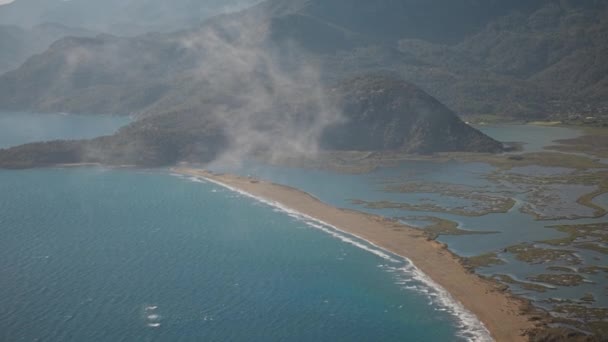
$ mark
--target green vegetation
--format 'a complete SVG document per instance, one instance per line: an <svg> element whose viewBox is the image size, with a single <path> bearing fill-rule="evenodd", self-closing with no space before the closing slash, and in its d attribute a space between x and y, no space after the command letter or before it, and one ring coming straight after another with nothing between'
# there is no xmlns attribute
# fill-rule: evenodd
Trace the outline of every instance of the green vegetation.
<svg viewBox="0 0 608 342"><path fill-rule="evenodd" d="M601 158L608 158L608 136L582 136L582 137L566 140L561 140L555 141L562 145L554 145L546 147L547 149L561 152L574 153L586 153Z"/></svg>
<svg viewBox="0 0 608 342"><path fill-rule="evenodd" d="M500 265L506 263L498 257L497 253L487 253L472 257L463 258L463 262L466 266L470 268L475 269L483 267L489 267L495 265Z"/></svg>
<svg viewBox="0 0 608 342"><path fill-rule="evenodd" d="M523 185L534 190L529 193L528 198L529 203L522 208L523 211L535 216L538 219L557 219L561 218L570 219L574 217L548 217L534 210L532 205L550 205L552 199L543 195L543 187L566 185L573 185L596 186L597 189L578 198L575 203L585 206L594 210L592 217L598 218L604 216L608 213L607 209L594 203L594 199L608 192L608 174L605 170L597 171L576 168L573 172L566 174L560 174L545 176L538 176L496 171L486 177L488 179L498 184L502 182L507 182L518 185ZM566 156L562 167L570 167L574 165L569 164L570 156Z"/></svg>
<svg viewBox="0 0 608 342"><path fill-rule="evenodd" d="M577 321L562 319L553 319L554 323L560 325L555 327L544 327L535 329L528 334L529 340L533 342L544 342L548 341L561 342L592 342L603 341L601 336L594 337L589 335L591 333L584 333L578 328L574 329L565 327L563 325L574 327L578 327L582 325Z"/></svg>
<svg viewBox="0 0 608 342"><path fill-rule="evenodd" d="M441 235L472 235L495 234L495 232L479 231L472 231L460 229L458 223L453 221L436 217L430 216L414 216L410 217L398 218L404 220L412 220L429 221L431 223L420 229L425 232L430 239L435 239Z"/></svg>
<svg viewBox="0 0 608 342"><path fill-rule="evenodd" d="M452 154L452 157L460 161L473 162L481 162L489 164L503 170L509 170L516 167L534 166L555 167L571 168L581 170L606 168L606 165L585 156L571 155L567 155L562 153L544 152L535 152L513 155L484 155L462 154Z"/></svg>
<svg viewBox="0 0 608 342"><path fill-rule="evenodd" d="M586 266L578 269L578 272L588 274L598 274L599 272L603 272L607 274L608 276L608 266Z"/></svg>
<svg viewBox="0 0 608 342"><path fill-rule="evenodd" d="M342 79L361 72L383 69L418 85L459 113L478 116L494 116L530 120L535 118L562 121L571 117L586 120L606 113L605 64L601 61L607 44L605 38L608 29L607 6L604 2L504 1L490 3L479 1L373 1L356 0L346 8L342 1L331 0L287 1L268 2L237 14L217 18L197 27L201 18L200 5L190 3L158 20L141 6L125 7L90 1L89 5L102 9L89 12L111 14L112 23L123 23L105 28L112 32L154 27L154 31L191 25L196 28L172 34L150 34L121 39L105 36L90 40L67 39L40 56L31 59L17 71L0 78L0 107L4 109L98 113L144 113L154 106L153 114L196 107L208 93L213 93L213 83L192 79L201 65L193 61L210 62L197 56L208 56L214 46L205 46L205 51L196 51L196 44L185 44L227 29L232 42L242 40L279 51L291 51L292 46L299 46L293 66L312 60L319 65L325 80ZM2 23L22 24L22 17L0 12ZM96 29L105 15L78 20ZM75 61L69 67L61 62L76 51L87 57ZM41 12L51 16L61 12L42 8ZM72 2L66 1L54 6L71 8ZM123 62L113 63L109 55L114 55ZM68 23L74 16L56 19ZM237 23L247 23L239 33ZM35 104L25 95L35 95ZM249 30L250 27L264 27L264 30Z"/></svg>
<svg viewBox="0 0 608 342"><path fill-rule="evenodd" d="M561 272L566 272L571 273L569 272L574 272L576 271L572 269L567 267L557 266L551 266L546 268L548 269L546 270Z"/></svg>
<svg viewBox="0 0 608 342"><path fill-rule="evenodd" d="M576 274L540 274L532 276L526 278L531 281L538 282L548 284L556 286L569 286L567 287L577 286L581 285L586 279L580 275Z"/></svg>
<svg viewBox="0 0 608 342"><path fill-rule="evenodd" d="M568 234L566 238L547 240L541 242L550 245L564 247L574 247L591 250L608 255L608 248L604 247L608 242L608 223L596 223L598 224L576 225L563 225L551 227L561 232Z"/></svg>
<svg viewBox="0 0 608 342"><path fill-rule="evenodd" d="M507 284L520 286L522 289L538 292L545 292L552 289L548 287L538 284L527 282L518 281L510 276L502 274L497 274L492 277L497 280Z"/></svg>
<svg viewBox="0 0 608 342"><path fill-rule="evenodd" d="M608 178L603 178L597 190L590 193L584 195L577 199L577 203L595 209L594 217L600 217L604 216L608 213L607 209L594 203L593 204L593 200L598 197L607 193L608 193ZM606 173L603 174L606 176Z"/></svg>
<svg viewBox="0 0 608 342"><path fill-rule="evenodd" d="M84 163L97 162L112 165L165 166L183 161L188 162L207 163L224 152L235 151L260 158L274 159L275 155L289 155L293 158L300 158L303 147L315 147L317 142L309 142L307 146L295 146L296 153L288 148L296 137L308 141L317 134L321 147L328 150L359 149L365 151L399 150L403 153L424 153L455 150L501 152L501 144L462 122L453 112L415 86L391 77L371 74L340 82L320 98L303 90L289 89L289 96L271 96L256 115L250 113L248 93L230 94L212 93L218 97L213 103L202 104L197 108L146 117L127 126L112 136L85 141L53 143L41 143L0 151L0 167L21 168L51 165L55 163ZM348 119L319 128L321 102L335 108L342 108ZM282 91L279 84L269 83L264 90L273 93ZM229 113L230 118L218 116L217 111ZM241 137L258 136L254 141Z"/></svg>
<svg viewBox="0 0 608 342"><path fill-rule="evenodd" d="M426 153L457 151L501 153L503 145L461 121L456 114L416 86L396 78L377 74L369 74L347 79L331 89L332 96L342 110L346 120L329 126L323 133L321 145L329 150L362 151L399 151L403 153Z"/></svg>
<svg viewBox="0 0 608 342"><path fill-rule="evenodd" d="M131 165L147 167L157 167L175 163L179 160L188 160L194 162L208 162L216 158L218 154L226 145L226 138L218 124L208 120L198 120L196 116L192 116L185 113L173 113L172 117L160 116L148 118L135 122L121 129L114 135L89 140L71 141L57 141L28 144L0 151L0 168L26 168L52 166L58 164L85 163L97 163L116 166Z"/></svg>
<svg viewBox="0 0 608 342"><path fill-rule="evenodd" d="M577 265L581 263L581 260L576 256L576 252L571 250L547 249L535 246L534 244L527 243L523 243L518 245L507 247L505 251L515 255L516 259L527 263L536 264L560 261L570 265Z"/></svg>
<svg viewBox="0 0 608 342"><path fill-rule="evenodd" d="M327 170L347 174L364 174L369 173L382 166L391 166L396 164L388 162L382 165L374 163L372 155L376 152L356 151L321 151L313 157L307 156L283 155L278 158L264 153L258 153L254 156L256 159L272 165L277 165L310 169Z"/></svg>
<svg viewBox="0 0 608 342"><path fill-rule="evenodd" d="M354 204L364 205L369 208L396 208L406 210L419 211L442 212L450 213L465 216L482 216L491 213L504 213L509 211L515 204L515 200L507 196L495 194L491 194L485 189L452 184L440 183L414 182L404 182L390 180L383 190L387 192L410 193L429 193L438 194L442 196L457 198L470 201L472 205L449 208L445 208L431 203L411 204L406 203L376 202L369 202L358 200L353 200Z"/></svg>
<svg viewBox="0 0 608 342"><path fill-rule="evenodd" d="M530 184L541 184L559 179L536 179L522 175L513 174L504 172L516 167L536 166L547 167L558 167L569 168L580 171L571 181L582 181L587 177L588 183L606 176L599 173L595 175L590 174L586 175L584 171L604 169L608 166L588 157L554 152L541 152L517 154L503 154L456 152L440 152L426 155L418 154L410 154L397 151L379 151L371 154L366 152L334 152L321 155L320 160L311 160L301 161L294 159L290 164L306 166L310 161L319 168L331 169L351 173L363 173L370 172L379 167L391 166L407 161L420 161L442 163L453 161L465 163L486 163L499 169L487 178L491 180L498 181L502 179L515 182L521 181ZM356 153L358 157L352 157ZM568 181L565 177L563 181Z"/></svg>
<svg viewBox="0 0 608 342"><path fill-rule="evenodd" d="M504 213L511 209L515 203L513 199L506 199L500 202L500 206L494 206L486 207L479 203L474 203L468 207L463 207L449 208L429 203L416 204L404 203L399 203L388 201L366 201L358 199L352 199L351 204L360 205L370 209L398 209L406 211L416 211L429 212L446 213L463 216L483 216L492 213Z"/></svg>
<svg viewBox="0 0 608 342"><path fill-rule="evenodd" d="M71 28L61 25L55 24L41 23L42 25L35 26L31 28L23 28L15 26L8 26L6 22L0 19L0 51L0 74L18 68L25 60L33 55L44 52L54 41L67 36L90 36L95 33L86 30Z"/></svg>
<svg viewBox="0 0 608 342"><path fill-rule="evenodd" d="M602 340L601 336L606 337L608 336L608 321L605 320L608 318L608 308L594 308L576 304L564 304L555 306L554 311L565 317L561 319L555 318L555 321L573 325L596 335Z"/></svg>

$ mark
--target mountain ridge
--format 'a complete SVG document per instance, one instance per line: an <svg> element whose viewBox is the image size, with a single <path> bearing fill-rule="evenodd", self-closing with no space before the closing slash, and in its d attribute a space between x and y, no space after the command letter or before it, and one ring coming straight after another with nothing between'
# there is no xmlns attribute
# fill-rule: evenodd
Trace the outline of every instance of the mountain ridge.
<svg viewBox="0 0 608 342"><path fill-rule="evenodd" d="M91 36L96 34L90 31L82 29L68 27L63 25L45 23L29 29L25 29L14 25L0 25L0 74L18 68L25 60L34 55L42 53L55 41L66 36Z"/></svg>
<svg viewBox="0 0 608 342"><path fill-rule="evenodd" d="M396 2L385 0L372 3L359 4L360 0L304 1L273 0L260 3L247 10L211 18L199 27L166 34L149 34L130 38L128 43L112 47L110 39L103 43L120 54L145 56L149 61L147 71L136 60L110 75L104 70L95 67L108 62L102 54L96 60L84 61L81 67L107 81L101 89L94 83L88 93L102 94L115 105L100 105L88 95L61 82L72 77L68 69L46 84L46 90L40 96L50 98L35 105L26 101L0 96L0 109L101 113L147 113L154 110L156 101L167 103L160 89L188 87L188 69L196 71L196 63L166 55L150 56L160 50L172 50L189 58L203 60L206 54L200 40L192 46L185 42L207 36L222 36L223 44L241 44L246 40L263 49L302 55L299 59L290 55L293 65L314 61L322 71L323 78L334 82L360 72L388 70L415 84L464 116L491 114L506 118L527 119L557 118L575 114L608 114L606 66L601 61L608 44L602 37L608 34L608 2L588 0L584 2L544 0L510 2L505 0L486 1L460 0L443 9L444 0L425 1L420 19L397 20L406 9L421 5L415 0ZM0 88L15 94L23 94L22 84L45 83L36 77L45 73L44 60L38 58L35 63L30 60L14 72L0 77ZM153 81L146 75L170 64L171 73ZM51 62L61 51L48 50L43 55ZM465 24L467 11L478 14L479 18ZM352 13L339 11L352 2L358 4ZM75 49L88 49L83 40L83 46L74 46L63 53L65 58ZM452 13L455 17L444 21L427 20L435 15L439 19ZM135 104L124 100L119 94L136 98ZM391 35L383 36L384 31L400 25ZM432 38L451 32L444 40ZM122 72L133 76L129 78L120 76ZM81 103L74 103L74 98L82 98ZM415 24L425 18L420 28ZM59 79L61 87L54 88Z"/></svg>

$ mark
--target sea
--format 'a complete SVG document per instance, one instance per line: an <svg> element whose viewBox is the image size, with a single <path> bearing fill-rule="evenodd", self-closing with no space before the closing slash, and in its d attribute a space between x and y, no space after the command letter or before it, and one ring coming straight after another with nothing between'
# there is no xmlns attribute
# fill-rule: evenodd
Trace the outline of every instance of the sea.
<svg viewBox="0 0 608 342"><path fill-rule="evenodd" d="M338 341L486 341L491 339L481 323L408 261L322 223L310 221L297 213L199 179L176 175L167 170L88 168L52 168L16 171L0 169L0 341ZM41 140L85 138L112 133L129 122L129 118L47 114L0 113L0 148ZM289 183L300 185L305 189L317 189L318 184L334 184L321 190L319 196L343 200L352 185L350 175L335 184L331 181L336 175L291 170ZM330 177L320 183L317 176ZM299 172L307 172L305 177L297 178Z"/></svg>

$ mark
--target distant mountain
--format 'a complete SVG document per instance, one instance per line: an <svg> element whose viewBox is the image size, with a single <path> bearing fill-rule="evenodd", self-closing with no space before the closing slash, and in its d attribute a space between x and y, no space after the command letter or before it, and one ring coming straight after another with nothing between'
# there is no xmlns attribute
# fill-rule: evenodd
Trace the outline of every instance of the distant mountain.
<svg viewBox="0 0 608 342"><path fill-rule="evenodd" d="M47 112L99 113L116 113L127 114L141 108L155 100L169 88L164 85L172 69L168 62L181 52L179 46L172 47L170 40L160 40L154 36L131 39L100 35L101 36L83 38L69 37L57 41L43 54L34 56L18 69L0 76L0 101L2 109Z"/></svg>
<svg viewBox="0 0 608 342"><path fill-rule="evenodd" d="M396 1L388 0L372 1L358 0L269 0L259 6L259 10L269 14L275 18L290 16L306 17L315 19L319 22L332 24L336 28L358 33L379 40L393 42L403 39L418 39L436 43L456 43L484 28L489 23L514 11L530 12L548 1L544 0L407 0Z"/></svg>
<svg viewBox="0 0 608 342"><path fill-rule="evenodd" d="M190 107L221 92L207 75L205 82L196 77L202 66L223 65L218 51L228 54L245 49L271 55L296 69L303 65L314 64L327 84L367 71L390 71L417 85L461 115L494 115L507 118L532 119L580 113L599 114L608 112L608 70L603 58L607 50L608 16L608 1L602 0L400 0L269 0L244 11L212 18L197 28L168 34L151 34L130 38L104 36L93 39L67 39L54 45L42 55L31 59L18 70L0 77L0 109L102 113L135 113L149 115Z"/></svg>
<svg viewBox="0 0 608 342"><path fill-rule="evenodd" d="M362 69L389 69L421 87L463 115L474 114L492 114L505 117L526 118L541 118L556 114L570 114L583 112L608 114L607 64L601 61L607 50L608 16L608 1L602 0L534 0L526 1L494 0L490 1L458 0L401 1L319 0L293 1L296 5L286 6L284 1L277 0L264 3L272 9L273 19L280 32L287 31L285 40L293 40L322 56L327 71L344 76ZM329 29L317 38L304 33L322 25ZM326 42L327 37L344 37Z"/></svg>
<svg viewBox="0 0 608 342"><path fill-rule="evenodd" d="M25 27L31 27L46 23L53 23L75 27L80 27L95 31L120 35L135 35L153 31L159 31L163 32L182 29L198 25L208 17L241 9L256 2L257 0L110 0L100 1L96 0L18 0L9 4L0 6L0 23Z"/></svg>
<svg viewBox="0 0 608 342"><path fill-rule="evenodd" d="M43 53L54 41L67 36L91 36L95 33L86 30L71 28L61 25L45 24L36 26L30 29L24 29L16 26L0 25L0 74L19 67L27 59L35 54Z"/></svg>
<svg viewBox="0 0 608 342"><path fill-rule="evenodd" d="M454 113L419 88L393 77L372 74L346 80L333 87L320 90L321 97L312 96L308 93L291 93L291 97L278 96L276 101L256 109L251 102L242 104L240 94L225 100L226 105L210 103L193 109L156 115L134 122L111 136L82 141L59 141L28 144L0 151L0 168L26 168L68 163L102 163L108 165L134 165L150 167L170 165L183 161L201 163L209 163L222 156L241 153L270 155L274 153L283 153L292 156L314 150L317 142L325 150L396 151L411 153L429 153L446 151L497 152L503 151L503 145L462 122ZM281 89L273 89L269 92L284 95ZM323 107L332 108L323 115ZM343 113L343 117L331 114L335 112ZM306 141L311 136L314 140Z"/></svg>

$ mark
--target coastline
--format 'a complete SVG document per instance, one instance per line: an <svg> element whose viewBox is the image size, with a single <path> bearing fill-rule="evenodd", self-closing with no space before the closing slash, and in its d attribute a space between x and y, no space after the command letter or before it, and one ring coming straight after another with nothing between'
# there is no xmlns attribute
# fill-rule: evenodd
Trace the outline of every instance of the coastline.
<svg viewBox="0 0 608 342"><path fill-rule="evenodd" d="M361 239L412 262L415 268L420 271L423 277L430 278L428 282L446 291L454 300L477 318L496 341L528 341L527 334L537 328L538 317L529 311L529 304L525 300L514 297L494 282L483 278L469 271L462 263L462 259L449 251L445 245L428 238L426 234L418 229L412 228L387 218L345 209L336 208L326 204L309 194L290 187L255 179L223 174L219 175L199 169L181 167L170 169L176 173L201 178L247 194L253 197L277 204L311 219L322 222L341 231Z"/></svg>

